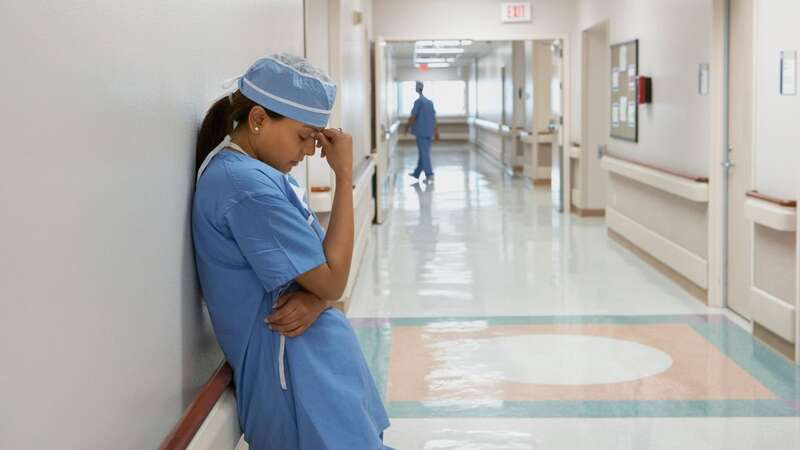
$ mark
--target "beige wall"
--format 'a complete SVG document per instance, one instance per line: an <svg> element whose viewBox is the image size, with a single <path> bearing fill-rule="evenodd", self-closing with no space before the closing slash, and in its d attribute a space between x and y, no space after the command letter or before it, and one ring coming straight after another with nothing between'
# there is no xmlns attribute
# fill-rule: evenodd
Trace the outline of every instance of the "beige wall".
<svg viewBox="0 0 800 450"><path fill-rule="evenodd" d="M302 52L302 3L290 0L234 1L223 4L183 1L91 2L66 0L57 2L3 2L0 6L0 48L7 62L0 74L5 91L0 109L4 124L6 153L0 171L2 237L0 241L0 334L3 368L0 386L0 447L17 450L39 448L80 449L98 448L141 449L156 447L221 358L201 304L193 261L189 214L194 182L194 145L197 126L211 100L221 95L220 82L243 72L257 57L276 51Z"/></svg>
<svg viewBox="0 0 800 450"><path fill-rule="evenodd" d="M584 46L582 58L584 66L581 72L584 76L581 92L584 97L581 107L586 108L582 115L583 129L581 157L578 161L581 181L575 185L580 185L582 198L578 200L584 209L604 209L606 205L607 176L600 166L600 160L597 149L598 145L605 145L609 142L610 122L610 52L608 38L608 27L606 23L583 33L582 42Z"/></svg>
<svg viewBox="0 0 800 450"><path fill-rule="evenodd" d="M800 96L780 96L778 88L780 84L779 77L780 51L785 50L795 50L800 57L800 30L797 20L800 15L800 2L790 1L759 0L755 2L756 12L756 23L755 27L756 41L756 61L755 84L757 95L755 99L755 188L766 194L786 198L798 198L798 173L800 173L800 156L796 145L800 140L800 129L797 125L797 119L800 115Z"/></svg>
<svg viewBox="0 0 800 450"><path fill-rule="evenodd" d="M755 68L754 74L753 187L764 194L787 199L797 199L800 194L800 184L797 180L800 172L800 159L795 145L800 139L800 130L796 124L796 119L800 114L800 96L780 96L780 52L785 50L800 51L800 33L796 19L800 14L800 2L755 0L754 34ZM800 306L800 287L797 283L800 266L800 252L797 241L797 231L777 231L758 224L753 224L752 285L795 308L794 317L790 319L797 324L796 312ZM752 296L752 314L759 323L765 318L764 326L771 327L769 305ZM790 340L797 341L796 333Z"/></svg>
<svg viewBox="0 0 800 450"><path fill-rule="evenodd" d="M503 123L503 97L505 93L503 89L503 68L505 68L505 82L511 84L512 58L511 43L504 43L499 45L486 55L477 60L477 117L486 120L498 123ZM510 122L512 106L507 104L506 117Z"/></svg>
<svg viewBox="0 0 800 450"><path fill-rule="evenodd" d="M339 66L332 71L339 86L340 126L353 134L354 162L356 166L371 152L370 125L372 119L370 113L372 105L371 88L370 48L371 4L370 0L333 0L333 4L338 4L338 14L332 17L338 18L338 33L330 36L333 41L329 44L337 50L331 53ZM357 11L363 14L363 23L354 25L352 14Z"/></svg>
<svg viewBox="0 0 800 450"><path fill-rule="evenodd" d="M617 155L695 176L702 176L708 174L710 137L710 97L698 95L698 64L710 62L710 48L711 0L578 0L578 30L585 30L605 20L609 21L609 39L611 44L639 38L639 73L653 78L653 103L641 109L639 115L639 144L610 139L609 151ZM573 87L581 87L581 70L578 64L573 66ZM580 118L580 101L574 101L573 118ZM575 124L573 136L580 137L580 125Z"/></svg>
<svg viewBox="0 0 800 450"><path fill-rule="evenodd" d="M612 173L609 177L608 190L608 205L643 226L696 255L705 259L708 253L707 224L707 204L693 202L630 179Z"/></svg>
<svg viewBox="0 0 800 450"><path fill-rule="evenodd" d="M409 39L468 38L480 40L524 40L556 33L571 32L575 19L575 0L531 0L533 22L507 24L501 23L501 4L505 0L460 0L456 2L449 0L374 0L374 31L376 36L382 36L388 39Z"/></svg>
<svg viewBox="0 0 800 450"><path fill-rule="evenodd" d="M500 124L511 125L513 113L513 98L508 98L513 88L512 81L512 46L510 42L499 44L489 53L476 60L477 81L475 82L476 116L481 119ZM506 153L510 153L511 149L500 135L494 132L476 127L476 143L485 151L495 158L502 161L504 154L504 144L506 148ZM506 97L506 103L504 112L504 97Z"/></svg>

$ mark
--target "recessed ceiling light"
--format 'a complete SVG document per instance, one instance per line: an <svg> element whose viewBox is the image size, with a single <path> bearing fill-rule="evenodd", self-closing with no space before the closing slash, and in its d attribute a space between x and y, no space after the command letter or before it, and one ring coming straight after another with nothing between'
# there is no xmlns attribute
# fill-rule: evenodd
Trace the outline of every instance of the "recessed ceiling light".
<svg viewBox="0 0 800 450"><path fill-rule="evenodd" d="M464 53L464 48L418 48L415 53L422 54L459 54Z"/></svg>

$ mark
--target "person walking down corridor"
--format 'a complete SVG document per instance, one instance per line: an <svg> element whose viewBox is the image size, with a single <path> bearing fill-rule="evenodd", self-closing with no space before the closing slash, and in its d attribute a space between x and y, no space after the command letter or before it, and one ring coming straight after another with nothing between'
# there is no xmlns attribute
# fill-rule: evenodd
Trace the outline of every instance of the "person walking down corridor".
<svg viewBox="0 0 800 450"><path fill-rule="evenodd" d="M416 91L419 95L413 106L410 116L405 128L406 135L410 129L416 138L418 150L418 160L416 169L408 175L418 179L423 171L426 175L425 182L431 182L435 179L431 159L431 144L434 137L439 141L439 136L438 127L436 123L436 113L433 102L423 95L424 84L420 81L416 81Z"/></svg>

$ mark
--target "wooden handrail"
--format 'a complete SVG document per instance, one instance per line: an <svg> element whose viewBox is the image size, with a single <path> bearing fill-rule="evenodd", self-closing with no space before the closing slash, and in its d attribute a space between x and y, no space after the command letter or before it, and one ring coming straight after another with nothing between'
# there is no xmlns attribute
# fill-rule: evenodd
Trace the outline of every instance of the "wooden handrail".
<svg viewBox="0 0 800 450"><path fill-rule="evenodd" d="M609 153L605 153L609 156L622 161L632 164L638 165L653 170L675 176L681 178L699 183L709 183L709 177L696 177L679 173L671 170L667 169L660 168L652 165L629 159L620 157Z"/></svg>
<svg viewBox="0 0 800 450"><path fill-rule="evenodd" d="M760 193L756 190L751 190L746 193L747 197L753 198L774 204L784 207L797 208L797 200L782 199L765 195Z"/></svg>
<svg viewBox="0 0 800 450"><path fill-rule="evenodd" d="M170 433L158 448L162 450L181 450L186 449L218 400L233 381L233 372L227 362L223 362L210 379L201 389Z"/></svg>

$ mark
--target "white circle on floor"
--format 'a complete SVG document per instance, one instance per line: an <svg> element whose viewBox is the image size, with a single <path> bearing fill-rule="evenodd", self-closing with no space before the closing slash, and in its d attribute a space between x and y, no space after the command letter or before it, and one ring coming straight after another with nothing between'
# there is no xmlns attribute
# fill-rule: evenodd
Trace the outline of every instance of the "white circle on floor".
<svg viewBox="0 0 800 450"><path fill-rule="evenodd" d="M596 336L561 334L534 334L528 335L494 337L487 339L477 339L467 360L472 360L473 367L484 367L502 380L523 383L550 385L586 385L616 383L646 378L664 372L672 366L673 360L667 353L653 347L626 340Z"/></svg>

